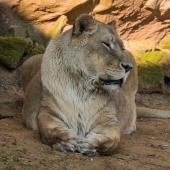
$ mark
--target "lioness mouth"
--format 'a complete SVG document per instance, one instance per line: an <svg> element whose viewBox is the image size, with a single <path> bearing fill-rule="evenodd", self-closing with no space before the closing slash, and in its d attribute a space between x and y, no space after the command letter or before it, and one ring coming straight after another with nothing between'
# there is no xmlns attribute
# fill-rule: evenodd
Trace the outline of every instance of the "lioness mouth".
<svg viewBox="0 0 170 170"><path fill-rule="evenodd" d="M104 85L119 85L121 87L123 82L123 78L116 80L108 79L104 79L100 78L100 81L102 81Z"/></svg>

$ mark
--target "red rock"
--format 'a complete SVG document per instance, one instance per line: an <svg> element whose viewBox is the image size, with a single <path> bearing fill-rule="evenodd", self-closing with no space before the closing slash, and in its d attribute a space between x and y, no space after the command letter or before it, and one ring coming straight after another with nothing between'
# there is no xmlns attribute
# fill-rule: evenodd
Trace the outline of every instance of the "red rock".
<svg viewBox="0 0 170 170"><path fill-rule="evenodd" d="M59 16L63 15L67 16L68 20L68 24L72 24L77 16L81 13L88 13L93 15L97 19L103 22L108 23L114 19L118 20L118 30L123 38L126 40L145 39L149 39L154 40L157 44L170 30L170 2L167 0L149 0L145 1L141 0L131 0L125 1L121 0L117 1L111 0L99 0L101 1L93 0L69 0L65 1L61 0L0 0L0 1L6 4L11 10L20 15L27 21L31 22L32 26L47 35L52 26Z"/></svg>

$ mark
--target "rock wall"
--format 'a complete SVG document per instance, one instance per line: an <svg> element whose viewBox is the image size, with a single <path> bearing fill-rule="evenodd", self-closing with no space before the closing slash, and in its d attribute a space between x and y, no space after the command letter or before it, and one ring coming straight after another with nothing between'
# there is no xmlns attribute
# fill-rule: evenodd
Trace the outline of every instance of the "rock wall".
<svg viewBox="0 0 170 170"><path fill-rule="evenodd" d="M11 19L9 10L21 17L26 21L26 24L31 23L35 29L39 30L48 36L48 33L52 28L56 20L62 15L67 16L68 20L68 24L72 24L75 18L81 13L89 13L93 15L97 19L106 23L110 22L114 19L118 20L118 29L121 35L125 40L144 39L150 39L155 41L155 43L159 42L170 30L170 0L127 0L129 1L120 0L114 1L116 0L72 0L0 0L0 4L6 4L6 8L8 8L8 12L7 9L5 14L3 11L3 18L7 17L6 18L11 21ZM19 25L23 25L23 23L19 23L17 19L18 25L13 23L12 24L13 29L17 32L17 28L13 28ZM14 23L14 19L12 15L12 19ZM23 34L24 30L20 31ZM28 29L26 28L29 33Z"/></svg>

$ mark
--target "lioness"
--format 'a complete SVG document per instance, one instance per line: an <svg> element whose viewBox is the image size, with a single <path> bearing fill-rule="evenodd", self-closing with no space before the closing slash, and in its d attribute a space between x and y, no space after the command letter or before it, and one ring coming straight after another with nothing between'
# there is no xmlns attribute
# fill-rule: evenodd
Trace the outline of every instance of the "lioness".
<svg viewBox="0 0 170 170"><path fill-rule="evenodd" d="M86 14L82 14L76 20L73 28L54 38L50 42L43 57L41 55L33 57L23 64L23 69L22 74L25 93L25 98L23 110L23 114L25 122L28 127L39 131L42 141L61 151L65 151L80 152L84 154L93 154L97 153L106 154L110 153L119 145L121 134L124 133L128 134L136 130L136 113L135 96L138 84L136 63L130 53L125 50L123 43L116 31L114 20L111 24L105 24L98 21Z"/></svg>

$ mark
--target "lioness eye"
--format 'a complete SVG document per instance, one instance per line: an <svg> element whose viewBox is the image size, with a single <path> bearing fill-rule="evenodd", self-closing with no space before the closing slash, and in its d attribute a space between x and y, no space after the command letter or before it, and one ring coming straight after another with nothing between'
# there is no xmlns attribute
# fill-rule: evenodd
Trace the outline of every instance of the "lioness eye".
<svg viewBox="0 0 170 170"><path fill-rule="evenodd" d="M106 42L102 42L102 43L106 48L111 49L111 45L110 44Z"/></svg>

